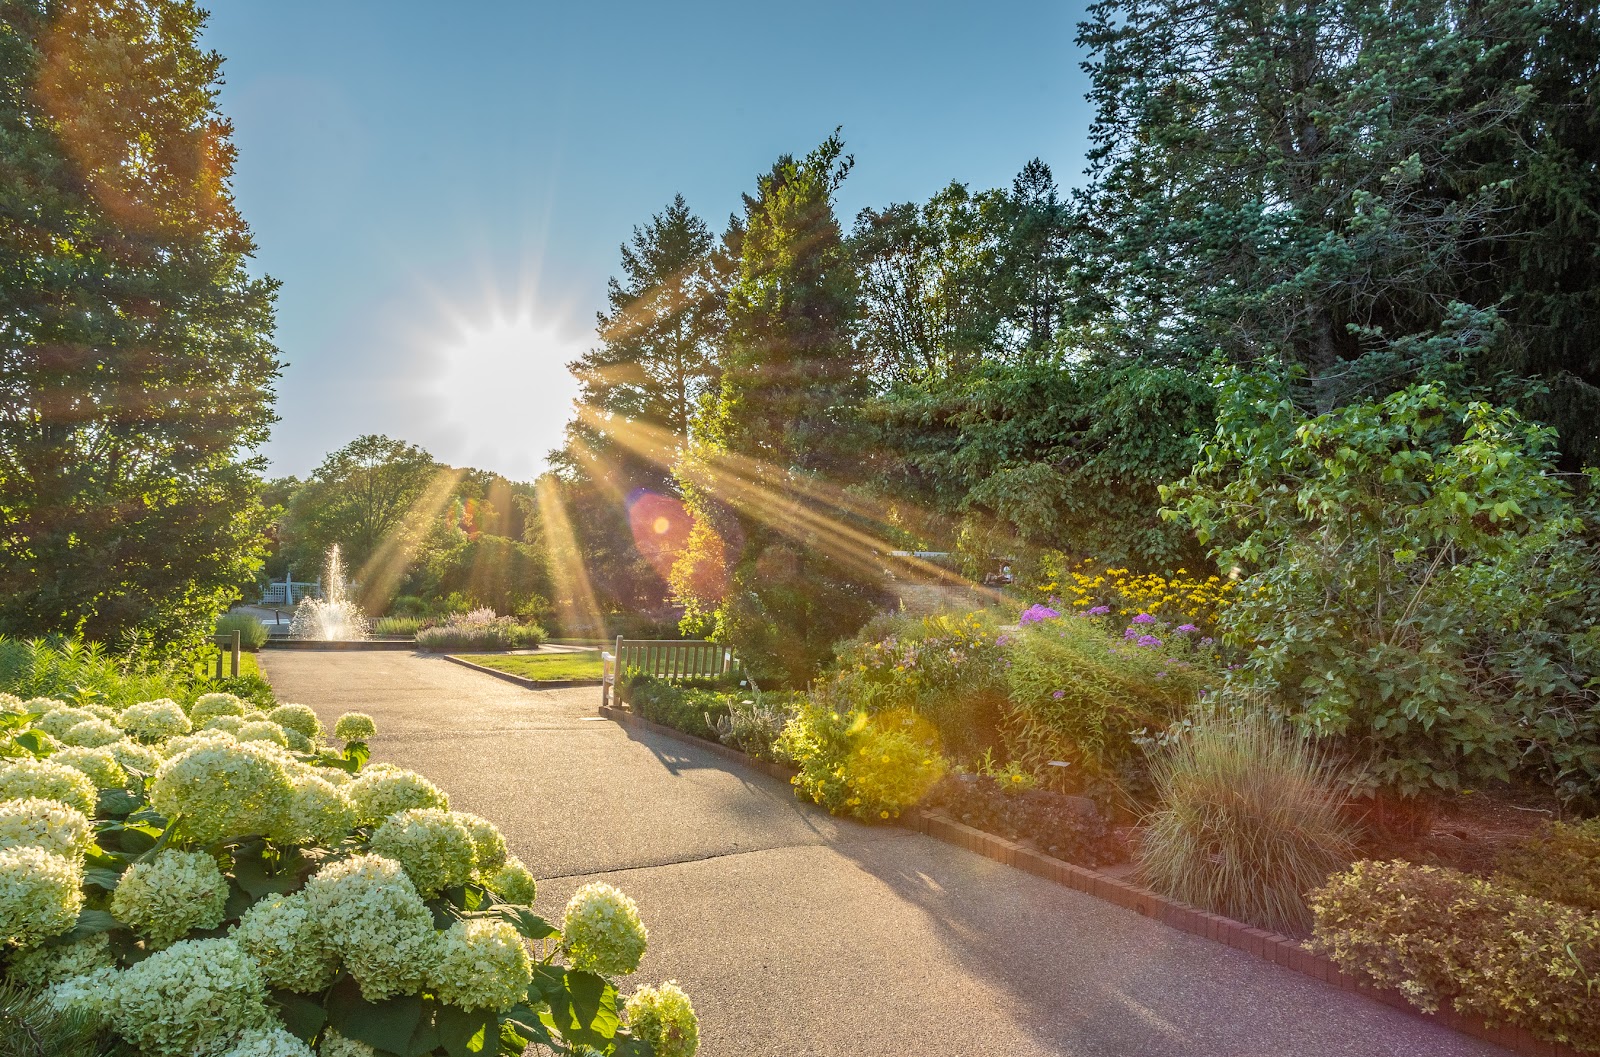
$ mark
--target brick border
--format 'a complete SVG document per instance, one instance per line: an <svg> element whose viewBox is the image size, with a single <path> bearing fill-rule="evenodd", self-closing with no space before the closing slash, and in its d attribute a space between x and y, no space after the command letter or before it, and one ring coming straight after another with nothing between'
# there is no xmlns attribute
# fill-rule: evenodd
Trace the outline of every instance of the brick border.
<svg viewBox="0 0 1600 1057"><path fill-rule="evenodd" d="M423 655L441 657L447 661L530 689L541 690L560 689L578 687L597 687L601 685L601 679L535 680L474 663L457 656L446 653L427 653Z"/></svg>
<svg viewBox="0 0 1600 1057"><path fill-rule="evenodd" d="M1524 1027L1489 1023L1482 1018L1445 1008L1430 1014L1413 1005L1398 991L1380 988L1342 971L1331 959L1310 950L1292 938L1184 904L1127 881L1046 855L1025 845L960 823L942 814L917 809L898 821L903 827L1121 907L1178 930L1226 945L1343 991L1359 994L1385 1005L1468 1036L1494 1043L1525 1057L1585 1057L1568 1045L1540 1040ZM755 759L742 752L610 706L601 706L598 714L625 727L636 727L682 741L785 781L797 773L794 768Z"/></svg>

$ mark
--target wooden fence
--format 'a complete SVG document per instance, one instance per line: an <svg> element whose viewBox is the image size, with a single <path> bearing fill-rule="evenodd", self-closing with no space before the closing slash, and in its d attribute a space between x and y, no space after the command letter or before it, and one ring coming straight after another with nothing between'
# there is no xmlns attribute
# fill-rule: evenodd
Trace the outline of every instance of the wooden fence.
<svg viewBox="0 0 1600 1057"><path fill-rule="evenodd" d="M619 677L632 670L671 682L717 679L737 673L754 689L755 684L732 649L724 645L700 640L631 640L618 636L613 651L602 651L602 706L624 703L618 695Z"/></svg>

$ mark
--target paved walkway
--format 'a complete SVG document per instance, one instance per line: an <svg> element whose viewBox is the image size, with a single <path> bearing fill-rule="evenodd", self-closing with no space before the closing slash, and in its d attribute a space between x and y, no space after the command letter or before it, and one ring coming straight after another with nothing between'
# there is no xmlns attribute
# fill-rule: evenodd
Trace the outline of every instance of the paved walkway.
<svg viewBox="0 0 1600 1057"><path fill-rule="evenodd" d="M309 703L329 725L344 710L361 710L377 718L374 756L422 771L448 791L453 806L492 818L540 879L538 905L551 918L583 881L603 877L637 899L652 941L637 981L676 979L691 993L701 1017L705 1057L987 1057L1220 1057L1491 1056L1505 1052L918 834L842 822L796 802L786 785L669 738L628 730L594 717L597 689L530 691L438 659L399 653L273 653L264 660L280 700Z"/></svg>

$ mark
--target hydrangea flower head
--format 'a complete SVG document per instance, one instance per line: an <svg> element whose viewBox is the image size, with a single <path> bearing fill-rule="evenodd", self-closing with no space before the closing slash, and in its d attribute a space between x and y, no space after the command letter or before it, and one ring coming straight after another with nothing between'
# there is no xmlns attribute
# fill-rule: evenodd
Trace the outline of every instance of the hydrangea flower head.
<svg viewBox="0 0 1600 1057"><path fill-rule="evenodd" d="M0 801L0 848L21 846L41 848L73 861L80 860L87 852L93 840L94 832L85 813L58 801L33 798Z"/></svg>
<svg viewBox="0 0 1600 1057"><path fill-rule="evenodd" d="M370 844L373 853L399 862L424 898L431 898L450 886L461 885L472 878L476 854L472 834L450 811L435 808L417 808L391 814L373 833Z"/></svg>
<svg viewBox="0 0 1600 1057"><path fill-rule="evenodd" d="M190 712L192 722L196 728L202 727L207 721L222 716L242 716L255 709L242 699L230 693L216 692L204 694L197 698Z"/></svg>
<svg viewBox="0 0 1600 1057"><path fill-rule="evenodd" d="M567 904L562 924L562 938L572 967L608 976L632 973L636 970L646 950L648 935L633 900L611 885L601 882L591 882L579 889Z"/></svg>
<svg viewBox="0 0 1600 1057"><path fill-rule="evenodd" d="M136 863L124 873L112 897L111 913L155 946L166 946L193 929L210 929L222 924L229 891L228 882L209 853L165 848L147 861Z"/></svg>
<svg viewBox="0 0 1600 1057"><path fill-rule="evenodd" d="M248 909L230 935L255 961L268 986L300 993L321 992L331 985L338 972L338 956L312 915L306 896L302 892L286 895L269 894Z"/></svg>
<svg viewBox="0 0 1600 1057"><path fill-rule="evenodd" d="M275 835L285 843L300 844L337 845L355 826L355 807L344 792L321 775L312 773L297 773L292 775L293 793L285 827Z"/></svg>
<svg viewBox="0 0 1600 1057"><path fill-rule="evenodd" d="M1019 623L1024 626L1038 623L1048 620L1057 618L1061 615L1057 610L1041 604L1033 604L1019 616Z"/></svg>
<svg viewBox="0 0 1600 1057"><path fill-rule="evenodd" d="M128 742L118 742L110 746L94 747L69 747L61 749L50 756L52 762L73 768L86 775L97 789L109 789L122 788L128 779L115 750Z"/></svg>
<svg viewBox="0 0 1600 1057"><path fill-rule="evenodd" d="M532 978L532 963L519 933L507 922L490 919L469 919L456 922L440 938L438 959L429 982L440 1001L466 1010L485 1009L505 1012L524 999Z"/></svg>
<svg viewBox="0 0 1600 1057"><path fill-rule="evenodd" d="M122 972L112 993L111 1014L117 1033L151 1057L190 1057L194 1054L214 1052L246 1030L268 1026L272 1019L266 1005L267 989L254 960L231 938L183 940L155 953Z"/></svg>
<svg viewBox="0 0 1600 1057"><path fill-rule="evenodd" d="M276 723L269 720L250 720L241 724L234 736L241 742L260 742L287 749L288 741L284 729Z"/></svg>
<svg viewBox="0 0 1600 1057"><path fill-rule="evenodd" d="M190 719L176 702L169 699L157 699L128 706L119 716L118 723L130 736L145 742L158 741L189 733L192 728Z"/></svg>
<svg viewBox="0 0 1600 1057"><path fill-rule="evenodd" d="M644 986L629 997L625 1004L625 1018L633 1033L650 1043L655 1057L694 1057L699 1043L698 1020L689 998L672 980L657 988Z"/></svg>
<svg viewBox="0 0 1600 1057"><path fill-rule="evenodd" d="M315 1057L309 1045L282 1027L275 1025L247 1030L229 1047L219 1053L217 1057Z"/></svg>
<svg viewBox="0 0 1600 1057"><path fill-rule="evenodd" d="M322 736L323 730L321 723L314 711L307 706L299 704L283 704L267 712L267 718L288 730L294 730L313 740Z"/></svg>
<svg viewBox="0 0 1600 1057"><path fill-rule="evenodd" d="M82 889L84 877L79 863L39 847L17 846L0 849L0 942L27 948L68 931L75 925L84 900Z"/></svg>
<svg viewBox="0 0 1600 1057"><path fill-rule="evenodd" d="M269 747L253 743L219 742L199 744L165 761L150 788L150 804L169 819L181 814L186 832L204 845L232 836L277 832L281 829L293 798L293 785L282 759Z"/></svg>
<svg viewBox="0 0 1600 1057"><path fill-rule="evenodd" d="M37 798L55 800L77 809L88 817L93 815L98 799L97 791L92 781L80 770L48 760L17 759L0 767L0 799Z"/></svg>
<svg viewBox="0 0 1600 1057"><path fill-rule="evenodd" d="M377 1051L367 1044L341 1035L330 1026L324 1032L319 1048L320 1057L376 1057Z"/></svg>
<svg viewBox="0 0 1600 1057"><path fill-rule="evenodd" d="M48 987L44 992L45 999L54 1009L82 1018L87 1025L96 1030L104 1030L110 1023L116 985L121 973L113 966L102 966L83 973L68 977Z"/></svg>
<svg viewBox="0 0 1600 1057"><path fill-rule="evenodd" d="M46 987L99 969L113 966L115 962L109 935L98 933L87 938L70 943L53 946L43 946L19 953L12 960L7 975L11 980L38 988Z"/></svg>
<svg viewBox="0 0 1600 1057"><path fill-rule="evenodd" d="M347 742L352 741L367 741L376 735L376 724L370 715L358 712L347 712L337 718L334 730L335 737Z"/></svg>
<svg viewBox="0 0 1600 1057"><path fill-rule="evenodd" d="M237 738L238 733L248 720L244 716L232 715L220 715L209 718L198 725L197 732L204 732L214 731L226 733Z"/></svg>
<svg viewBox="0 0 1600 1057"><path fill-rule="evenodd" d="M356 806L358 821L363 824L376 824L397 812L420 808L448 809L448 798L438 787L421 775L399 768L369 768L348 786L346 791Z"/></svg>
<svg viewBox="0 0 1600 1057"><path fill-rule="evenodd" d="M44 713L34 723L35 728L41 730L59 740L74 726L83 721L101 718L87 709L67 705L60 702L41 702L37 699L28 703L30 711ZM38 707L41 703L45 707Z"/></svg>
<svg viewBox="0 0 1600 1057"><path fill-rule="evenodd" d="M371 1002L420 989L437 957L437 939L432 914L398 862L368 853L326 865L308 881L303 891L312 916L360 986L364 998Z"/></svg>
<svg viewBox="0 0 1600 1057"><path fill-rule="evenodd" d="M484 873L496 870L507 860L507 848L504 836L492 822L473 814L464 812L451 812L452 817L467 829L472 838L475 852L474 870Z"/></svg>
<svg viewBox="0 0 1600 1057"><path fill-rule="evenodd" d="M485 874L480 874L479 881L503 901L514 904L531 905L536 898L536 881L530 870L515 855L508 855L501 866Z"/></svg>
<svg viewBox="0 0 1600 1057"><path fill-rule="evenodd" d="M123 731L112 722L99 718L90 718L77 723L60 736L60 740L67 746L93 747L104 746L121 741L124 737Z"/></svg>

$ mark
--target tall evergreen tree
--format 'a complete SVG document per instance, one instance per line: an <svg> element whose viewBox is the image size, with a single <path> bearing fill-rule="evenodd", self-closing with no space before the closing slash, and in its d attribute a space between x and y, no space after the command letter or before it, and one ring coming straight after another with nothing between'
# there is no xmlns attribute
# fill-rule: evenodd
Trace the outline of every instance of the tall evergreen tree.
<svg viewBox="0 0 1600 1057"><path fill-rule="evenodd" d="M836 132L803 159L784 155L745 200L745 215L735 226L740 255L728 303L728 332L719 397L697 421L693 443L679 471L699 525L673 577L682 594L708 582L728 585L719 599L687 597L692 615L715 605L716 632L743 649L759 674L801 684L827 656L832 643L864 621L874 599L871 554L850 547L838 529L842 512L817 498L858 471L861 457L855 413L866 388L852 335L857 293L855 272L834 211L834 195L853 164ZM705 562L727 565L728 578L703 575Z"/></svg>
<svg viewBox="0 0 1600 1057"><path fill-rule="evenodd" d="M172 644L209 632L209 620L261 561L264 514L258 497L260 463L245 454L266 439L279 363L272 343L274 283L245 271L254 245L228 191L234 156L230 125L215 105L222 60L198 44L205 15L189 0L12 0L0 7L0 370L0 630L11 634L72 633L110 641L135 631Z"/></svg>
<svg viewBox="0 0 1600 1057"><path fill-rule="evenodd" d="M1456 372L1481 384L1527 374L1561 389L1561 405L1548 404L1569 454L1592 460L1600 435L1600 274L1593 248L1600 239L1600 141L1594 92L1600 37L1591 6L1554 0L1496 0L1459 6L1428 0L1311 0L1287 5L1266 0L1101 0L1079 39L1093 50L1093 180L1086 211L1097 229L1095 276L1107 285L1117 336L1125 353L1191 362L1216 348L1235 361L1285 361L1302 366L1312 379L1306 400L1321 408L1392 387L1419 373Z"/></svg>

